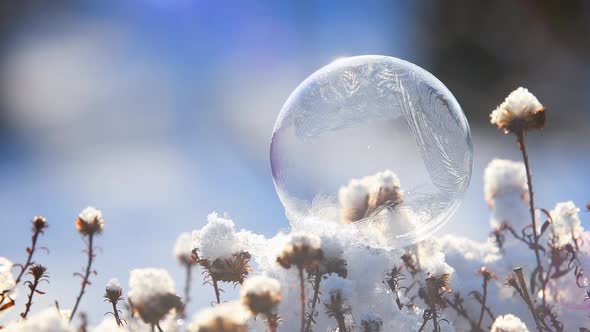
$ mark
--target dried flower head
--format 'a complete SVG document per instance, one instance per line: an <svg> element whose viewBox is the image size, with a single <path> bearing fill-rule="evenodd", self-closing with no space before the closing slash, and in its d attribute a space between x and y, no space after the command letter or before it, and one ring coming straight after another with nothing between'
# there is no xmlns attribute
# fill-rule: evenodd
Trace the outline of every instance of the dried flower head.
<svg viewBox="0 0 590 332"><path fill-rule="evenodd" d="M198 263L193 259L192 254L193 245L191 233L186 232L180 234L177 239L175 243L174 250L174 254L180 263L184 265L194 265Z"/></svg>
<svg viewBox="0 0 590 332"><path fill-rule="evenodd" d="M46 278L47 276L45 273L47 269L45 266L39 264L35 264L33 265L32 265L29 271L29 273L32 277L33 275L34 280L41 280L42 278Z"/></svg>
<svg viewBox="0 0 590 332"><path fill-rule="evenodd" d="M48 225L46 220L47 219L42 216L36 216L32 218L33 232L38 232L42 233L44 229L48 227Z"/></svg>
<svg viewBox="0 0 590 332"><path fill-rule="evenodd" d="M484 280L489 281L492 279L496 279L496 275L486 267L484 267L486 266L482 267L476 271L477 275L481 275Z"/></svg>
<svg viewBox="0 0 590 332"><path fill-rule="evenodd" d="M188 327L188 332L247 332L248 328L247 321L250 315L247 309L238 301L233 301L220 304L212 308L208 308L203 310L196 315Z"/></svg>
<svg viewBox="0 0 590 332"><path fill-rule="evenodd" d="M517 317L511 314L506 314L508 315L499 316L496 318L491 328L490 332L529 332L525 324Z"/></svg>
<svg viewBox="0 0 590 332"><path fill-rule="evenodd" d="M550 213L553 220L552 227L553 234L557 247L562 247L570 243L575 239L579 239L584 230L582 226L581 221L578 215L580 208L579 210L571 200L566 202L557 203L554 209Z"/></svg>
<svg viewBox="0 0 590 332"><path fill-rule="evenodd" d="M323 236L321 239L321 248L323 255L323 257L317 268L320 276L328 274L335 273L341 277L346 278L348 273L347 263L343 256L343 248L338 238L331 236ZM307 271L310 276L314 276L316 272L316 268L309 268Z"/></svg>
<svg viewBox="0 0 590 332"><path fill-rule="evenodd" d="M254 316L260 314L268 316L276 313L277 308L281 300L280 287L280 282L275 279L263 276L253 276L245 282L241 290L241 301L250 311Z"/></svg>
<svg viewBox="0 0 590 332"><path fill-rule="evenodd" d="M249 265L251 255L247 252L238 252L240 253L235 253L226 258L219 258L210 263L204 259L200 261L201 265L207 270L211 277L218 281L220 281L237 284L242 284L249 273L251 269Z"/></svg>
<svg viewBox="0 0 590 332"><path fill-rule="evenodd" d="M105 288L105 293L104 297L109 301L116 304L118 301L122 299L122 288L119 283L118 279L114 278L110 279Z"/></svg>
<svg viewBox="0 0 590 332"><path fill-rule="evenodd" d="M517 162L509 160L495 159L489 163L484 172L484 192L485 198L489 206L493 207L495 199L500 196L509 195L513 194L519 196L524 201L528 201L528 189L525 166L522 162Z"/></svg>
<svg viewBox="0 0 590 332"><path fill-rule="evenodd" d="M351 299L354 287L354 283L335 274L332 274L325 276L321 284L321 288L322 302L325 303L336 302L340 301L343 302L347 302Z"/></svg>
<svg viewBox="0 0 590 332"><path fill-rule="evenodd" d="M74 332L74 330L66 319L63 319L59 311L55 307L50 307L39 312L27 318L26 320L14 321L5 326L2 331L11 332L28 332L32 331L39 332Z"/></svg>
<svg viewBox="0 0 590 332"><path fill-rule="evenodd" d="M520 87L509 94L505 101L494 110L490 115L490 122L496 125L506 133L514 133L518 134L528 130L541 129L545 127L545 109L534 95L524 88Z"/></svg>
<svg viewBox="0 0 590 332"><path fill-rule="evenodd" d="M362 332L381 332L383 327L383 320L381 316L376 313L372 312L364 313L361 317L361 322Z"/></svg>
<svg viewBox="0 0 590 332"><path fill-rule="evenodd" d="M347 186L341 187L339 191L339 199L341 214L341 221L344 223L350 223L355 222L370 216L381 209L386 208L392 208L398 205L402 202L402 193L399 180L396 174L391 171L387 170L361 179L352 179Z"/></svg>
<svg viewBox="0 0 590 332"><path fill-rule="evenodd" d="M426 290L425 303L430 307L437 305L443 307L445 307L446 304L443 297L445 294L449 294L453 291L450 286L450 282L451 274L443 274L441 275L435 275L425 279L426 283L425 292Z"/></svg>
<svg viewBox="0 0 590 332"><path fill-rule="evenodd" d="M293 265L300 269L306 269L315 267L319 264L323 257L323 253L321 249L321 242L320 238L312 234L300 233L295 233L290 235L280 254L277 259L277 262L284 268L288 269Z"/></svg>
<svg viewBox="0 0 590 332"><path fill-rule="evenodd" d="M92 207L87 207L79 214L76 223L76 227L79 233L85 236L92 234L99 234L103 232L105 222L102 218L102 212Z"/></svg>
<svg viewBox="0 0 590 332"><path fill-rule="evenodd" d="M138 314L144 322L154 325L164 318L164 316L174 309L178 312L183 311L183 305L179 297L175 295L174 283L167 271L162 269L147 268L145 269L136 269L131 271L129 283L130 287L128 298L134 314Z"/></svg>

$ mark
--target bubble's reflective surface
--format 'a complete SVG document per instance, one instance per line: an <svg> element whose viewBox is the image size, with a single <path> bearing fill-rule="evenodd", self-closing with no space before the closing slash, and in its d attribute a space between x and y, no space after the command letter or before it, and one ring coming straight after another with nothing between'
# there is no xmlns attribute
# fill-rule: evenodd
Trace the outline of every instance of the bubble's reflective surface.
<svg viewBox="0 0 590 332"><path fill-rule="evenodd" d="M397 247L416 243L440 227L452 216L469 184L472 166L472 144L468 123L459 105L452 94L438 79L418 66L396 58L381 56L359 56L338 60L315 72L296 88L283 107L276 122L271 143L271 166L276 189L288 214L295 218L312 213L321 213L325 218L365 228L369 226L378 229L389 245Z"/></svg>

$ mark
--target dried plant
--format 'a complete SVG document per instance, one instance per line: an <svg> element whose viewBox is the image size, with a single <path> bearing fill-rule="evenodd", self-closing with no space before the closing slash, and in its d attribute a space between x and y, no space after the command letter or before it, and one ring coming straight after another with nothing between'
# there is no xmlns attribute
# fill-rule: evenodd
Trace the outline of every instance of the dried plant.
<svg viewBox="0 0 590 332"><path fill-rule="evenodd" d="M37 264L33 264L30 268L28 274L34 277L32 281L26 280L25 285L29 288L29 292L25 309L25 311L21 313L21 318L26 319L31 307L33 298L35 294L39 294L43 295L45 292L37 289L41 282L49 282L49 277L46 273L46 267Z"/></svg>
<svg viewBox="0 0 590 332"><path fill-rule="evenodd" d="M79 215L75 222L77 230L83 237L87 245L85 251L87 255L87 263L83 273L74 273L74 275L82 278L81 287L80 291L76 299L70 318L70 322L75 315L87 285L91 285L89 279L91 274L97 274L96 270L92 270L92 264L95 257L95 248L93 242L95 236L101 234L104 228L104 221L102 218L102 212L92 207L86 207Z"/></svg>
<svg viewBox="0 0 590 332"><path fill-rule="evenodd" d="M117 326L121 327L125 321L120 318L121 311L117 307L118 302L125 300L122 295L123 294L122 289L117 279L111 279L108 283L105 288L104 301L111 303L112 307L112 312L107 312L107 314L111 314L115 319Z"/></svg>

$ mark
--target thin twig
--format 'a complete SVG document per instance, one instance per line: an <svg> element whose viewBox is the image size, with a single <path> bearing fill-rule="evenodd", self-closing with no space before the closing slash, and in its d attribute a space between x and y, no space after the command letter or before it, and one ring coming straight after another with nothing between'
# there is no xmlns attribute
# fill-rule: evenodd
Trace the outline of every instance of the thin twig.
<svg viewBox="0 0 590 332"><path fill-rule="evenodd" d="M305 288L304 284L303 267L298 267L298 271L300 282L300 302L301 312L301 326L300 331L303 332L305 331Z"/></svg>
<svg viewBox="0 0 590 332"><path fill-rule="evenodd" d="M313 286L314 286L314 292L311 304L311 310L308 319L307 324L305 328L305 332L310 332L311 330L311 324L313 320L315 313L316 304L318 300L319 294L319 290L321 279L321 275L319 272L319 265L315 270L315 278Z"/></svg>
<svg viewBox="0 0 590 332"><path fill-rule="evenodd" d="M217 280L212 276L211 275L211 280L214 290L216 298L217 305L218 304L220 304L220 291L219 289Z"/></svg>
<svg viewBox="0 0 590 332"><path fill-rule="evenodd" d="M481 309L480 314L477 325L478 328L481 329L481 326L485 312L486 307L487 295L488 277L487 279L484 275L483 280L483 294L481 304Z"/></svg>
<svg viewBox="0 0 590 332"><path fill-rule="evenodd" d="M94 256L93 249L93 239L94 233L88 233L88 259L86 268L82 283L80 292L77 298L74 306L69 320L71 322L77 310L82 297L85 291L86 285L89 284L89 277L91 273L91 267Z"/></svg>
<svg viewBox="0 0 590 332"><path fill-rule="evenodd" d="M539 270L539 280L541 285L545 285L545 278L542 264L539 251L539 237L537 233L537 227L535 213L534 194L531 171L530 170L529 160L525 142L525 134L523 130L518 132L517 137L518 144L521 151L525 167L527 179L529 195L530 211L532 223L534 244L533 248L535 253L537 265ZM546 302L545 289L542 289L542 298L543 306L546 306Z"/></svg>
<svg viewBox="0 0 590 332"><path fill-rule="evenodd" d="M32 237L32 243L30 248L27 248L28 256L25 264L21 266L21 270L15 281L14 288L19 284L25 272L29 267L29 266L33 264L32 260L34 252L35 252L37 240L40 233L42 233L42 229L40 228L34 228L34 233Z"/></svg>
<svg viewBox="0 0 590 332"><path fill-rule="evenodd" d="M192 264L186 264L185 267L186 268L185 275L185 282L184 293L185 297L184 302L185 307L187 307L190 300L190 293L192 277ZM182 316L185 316L185 313L183 312Z"/></svg>
<svg viewBox="0 0 590 332"><path fill-rule="evenodd" d="M543 331L540 319L535 309L534 304L530 297L524 276L523 272L522 267L518 267L513 270L517 278L520 287L522 291L520 294L523 299L527 305L534 319L537 328L539 332Z"/></svg>

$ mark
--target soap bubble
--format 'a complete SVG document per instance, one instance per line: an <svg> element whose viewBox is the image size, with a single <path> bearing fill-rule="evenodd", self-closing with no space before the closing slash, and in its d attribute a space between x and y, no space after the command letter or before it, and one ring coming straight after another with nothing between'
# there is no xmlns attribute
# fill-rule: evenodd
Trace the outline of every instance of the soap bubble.
<svg viewBox="0 0 590 332"><path fill-rule="evenodd" d="M299 85L284 104L275 124L271 146L271 167L276 190L292 222L309 215L321 215L322 222L338 222L378 234L387 246L397 247L413 244L430 235L447 222L457 209L470 182L472 166L472 146L469 125L457 101L448 89L434 76L416 65L396 58L383 56L358 56L337 60L314 73Z"/></svg>

